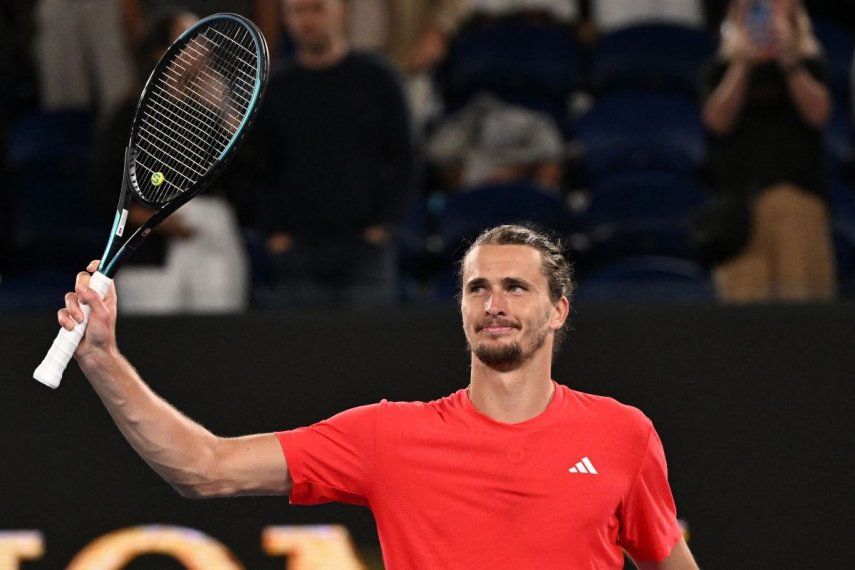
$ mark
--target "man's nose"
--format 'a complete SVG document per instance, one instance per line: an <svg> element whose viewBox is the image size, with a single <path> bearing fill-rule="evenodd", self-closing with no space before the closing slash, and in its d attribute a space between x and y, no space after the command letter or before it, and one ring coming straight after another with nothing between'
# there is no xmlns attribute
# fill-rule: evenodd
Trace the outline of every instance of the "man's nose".
<svg viewBox="0 0 855 570"><path fill-rule="evenodd" d="M487 299L484 306L485 312L491 315L505 314L505 301L503 295L499 292L493 292Z"/></svg>

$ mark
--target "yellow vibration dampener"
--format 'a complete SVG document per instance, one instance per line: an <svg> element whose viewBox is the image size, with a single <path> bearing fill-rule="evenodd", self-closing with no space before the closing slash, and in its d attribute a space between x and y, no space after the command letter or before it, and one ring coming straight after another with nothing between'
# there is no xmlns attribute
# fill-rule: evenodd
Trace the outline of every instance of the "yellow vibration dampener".
<svg viewBox="0 0 855 570"><path fill-rule="evenodd" d="M151 182L153 186L158 187L164 182L165 178L163 172L154 172L151 177Z"/></svg>

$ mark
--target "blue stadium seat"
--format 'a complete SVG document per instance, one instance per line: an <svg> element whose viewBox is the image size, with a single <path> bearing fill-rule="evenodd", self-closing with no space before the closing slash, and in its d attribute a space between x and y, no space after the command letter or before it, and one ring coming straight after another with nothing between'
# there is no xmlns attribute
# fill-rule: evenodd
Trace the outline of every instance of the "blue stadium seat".
<svg viewBox="0 0 855 570"><path fill-rule="evenodd" d="M679 96L635 91L611 93L600 99L591 110L577 120L573 128L584 148L584 171L591 181L616 171L643 170L665 170L692 175L697 173L704 159L705 137L697 104L693 101Z"/></svg>
<svg viewBox="0 0 855 570"><path fill-rule="evenodd" d="M843 108L839 105L835 104L830 121L824 132L827 160L832 175L843 175L855 165L855 148L853 148L853 140L855 133L849 108Z"/></svg>
<svg viewBox="0 0 855 570"><path fill-rule="evenodd" d="M851 33L828 19L816 17L813 21L814 32L823 48L830 76L830 82L835 98L836 104L849 110L850 77L855 49L855 39Z"/></svg>
<svg viewBox="0 0 855 570"><path fill-rule="evenodd" d="M0 280L0 314L9 314L59 310L64 304L64 294L73 287L76 272L71 272L61 269L36 269L17 272L3 276ZM78 264L77 271L82 266Z"/></svg>
<svg viewBox="0 0 855 570"><path fill-rule="evenodd" d="M571 229L571 217L566 205L561 196L541 190L535 185L523 182L518 183L490 184L450 195L438 215L437 226L437 235L445 246L445 251L450 255L460 250L466 241L475 237L484 229L500 224L517 223L531 223L542 229L555 231L560 234L565 234Z"/></svg>
<svg viewBox="0 0 855 570"><path fill-rule="evenodd" d="M692 260L688 237L688 217L706 201L707 195L698 181L692 178L669 172L653 171L622 173L600 179L590 189L590 200L586 208L576 213L576 223L582 233L573 237L580 271L584 272L616 259L642 255L668 256Z"/></svg>
<svg viewBox="0 0 855 570"><path fill-rule="evenodd" d="M90 182L91 116L80 112L38 113L25 118L10 129L9 150L9 197L12 226L11 237L11 255L15 263L24 264L28 267L59 267L79 269L82 255L84 264L99 253L104 244L108 229L89 203L87 196L87 186Z"/></svg>
<svg viewBox="0 0 855 570"><path fill-rule="evenodd" d="M56 112L41 112L28 115L10 127L8 134L8 165L10 170L26 169L39 171L46 176L55 175L65 177L85 178L88 174L92 137L93 119L91 114L83 111L60 111Z"/></svg>
<svg viewBox="0 0 855 570"><path fill-rule="evenodd" d="M396 232L396 249L399 273L398 278L399 296L402 301L409 302L424 300L426 295L424 285L427 280L433 261L433 256L427 245L428 236L433 226L433 218L429 208L428 201L425 197L419 196L410 201L406 207Z"/></svg>
<svg viewBox="0 0 855 570"><path fill-rule="evenodd" d="M604 223L622 223L634 220L666 220L685 221L689 214L705 202L707 194L701 184L696 178L673 172L653 170L654 171L622 172L599 178L590 186L590 201L587 207L576 215L583 228L592 228Z"/></svg>
<svg viewBox="0 0 855 570"><path fill-rule="evenodd" d="M832 217L836 224L844 225L851 227L855 232L855 187L852 186L837 178L832 177L829 183L829 197Z"/></svg>
<svg viewBox="0 0 855 570"><path fill-rule="evenodd" d="M694 98L697 92L699 70L705 61L712 57L716 48L716 41L709 33L681 26L665 24L644 24L623 28L605 35L596 43L592 63L593 87L601 93L617 89L645 89L680 92Z"/></svg>
<svg viewBox="0 0 855 570"><path fill-rule="evenodd" d="M549 24L539 24L516 21L508 21L483 25L463 32L455 39L446 62L438 72L437 77L449 113L459 109L474 95L480 92L490 92L511 103L546 112L557 118L562 118L566 113L567 97L579 83L579 48L573 34L565 27Z"/></svg>
<svg viewBox="0 0 855 570"><path fill-rule="evenodd" d="M855 298L855 189L839 180L832 178L829 188L831 211L833 219L833 233L837 267L841 288L841 294L846 298Z"/></svg>
<svg viewBox="0 0 855 570"><path fill-rule="evenodd" d="M581 304L588 303L631 302L638 303L655 302L710 303L715 301L714 288L704 269L690 261L659 256L638 256L617 261L604 265L581 281L578 290L577 301Z"/></svg>

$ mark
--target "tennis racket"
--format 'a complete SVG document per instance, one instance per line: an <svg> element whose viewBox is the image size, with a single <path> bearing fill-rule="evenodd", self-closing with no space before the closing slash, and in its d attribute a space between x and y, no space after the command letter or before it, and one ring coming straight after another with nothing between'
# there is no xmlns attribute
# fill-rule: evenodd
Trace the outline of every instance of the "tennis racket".
<svg viewBox="0 0 855 570"><path fill-rule="evenodd" d="M254 117L266 86L269 62L266 42L257 27L247 19L233 14L217 14L201 20L182 34L162 57L146 82L134 115L129 142L125 152L123 182L112 229L98 269L90 279L90 287L104 297L118 269L160 222L208 186L222 170L238 148ZM58 387L65 369L84 334L91 309L83 304L84 320L71 331L61 328L45 358L33 373L35 379L53 388ZM154 211L149 219L130 236L124 236L129 206L133 198Z"/></svg>

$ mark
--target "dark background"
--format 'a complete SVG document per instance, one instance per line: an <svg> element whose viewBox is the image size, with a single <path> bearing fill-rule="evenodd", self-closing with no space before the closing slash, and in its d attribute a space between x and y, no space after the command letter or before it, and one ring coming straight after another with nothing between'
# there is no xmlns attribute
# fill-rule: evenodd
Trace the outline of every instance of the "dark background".
<svg viewBox="0 0 855 570"><path fill-rule="evenodd" d="M855 305L727 308L708 306L582 307L573 318L573 330L556 364L553 377L574 389L613 396L642 409L654 421L665 446L679 516L689 525L691 548L704 568L833 568L855 558L852 545L853 404ZM454 309L422 309L378 313L309 313L206 318L120 318L119 345L157 392L218 434L231 435L286 429L310 423L355 405L390 399L435 399L468 384L468 358ZM181 499L142 462L124 441L74 363L60 388L55 392L30 379L56 331L54 316L0 317L0 529L38 529L45 535L45 557L21 565L26 570L61 568L90 541L107 532L132 525L162 523L200 529L228 546L248 569L282 569L283 559L265 556L260 546L262 528L276 524L344 523L360 546L377 546L373 520L367 509L346 506L290 507L283 496L196 501Z"/></svg>

